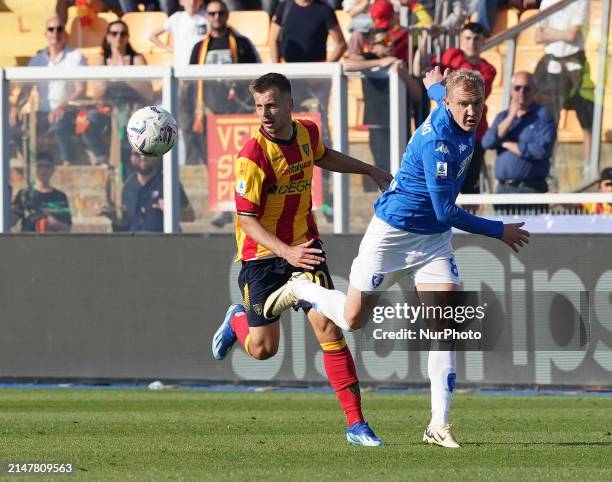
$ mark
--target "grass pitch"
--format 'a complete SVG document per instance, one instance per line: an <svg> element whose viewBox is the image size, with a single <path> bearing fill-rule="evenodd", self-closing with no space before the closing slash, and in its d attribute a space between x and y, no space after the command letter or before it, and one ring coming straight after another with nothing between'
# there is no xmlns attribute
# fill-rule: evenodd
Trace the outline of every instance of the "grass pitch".
<svg viewBox="0 0 612 482"><path fill-rule="evenodd" d="M612 480L612 398L535 396L526 397L459 394L455 396L452 418L457 439L464 444L462 449L452 450L423 445L420 440L428 418L429 403L427 394L401 395L363 394L365 415L377 433L385 440L386 447L372 449L347 446L343 416L332 393L236 393L176 390L154 392L146 390L0 389L0 461L73 462L77 467L76 476L63 477L64 480L360 480Z"/></svg>

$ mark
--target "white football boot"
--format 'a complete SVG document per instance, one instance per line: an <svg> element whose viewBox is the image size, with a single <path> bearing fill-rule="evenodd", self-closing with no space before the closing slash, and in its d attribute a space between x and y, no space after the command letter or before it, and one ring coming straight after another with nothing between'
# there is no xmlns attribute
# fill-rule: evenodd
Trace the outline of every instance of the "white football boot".
<svg viewBox="0 0 612 482"><path fill-rule="evenodd" d="M429 425L425 431L423 437L423 441L428 443L437 445L448 448L460 448L461 446L454 438L451 432L450 428L450 424L442 426L435 426Z"/></svg>

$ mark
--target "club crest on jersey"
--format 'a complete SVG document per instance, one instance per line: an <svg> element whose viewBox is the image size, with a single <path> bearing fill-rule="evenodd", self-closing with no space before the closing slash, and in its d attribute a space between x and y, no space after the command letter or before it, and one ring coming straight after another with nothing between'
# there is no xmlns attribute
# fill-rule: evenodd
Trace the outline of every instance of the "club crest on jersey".
<svg viewBox="0 0 612 482"><path fill-rule="evenodd" d="M458 149L459 147L459 153L463 153L468 147L467 145L463 144L459 144Z"/></svg>
<svg viewBox="0 0 612 482"><path fill-rule="evenodd" d="M379 287L382 283L384 279L384 274L374 274L372 277L372 285L375 289Z"/></svg>
<svg viewBox="0 0 612 482"><path fill-rule="evenodd" d="M246 191L246 181L243 179L238 179L236 182L235 189L236 193L241 196L245 196L244 195Z"/></svg>
<svg viewBox="0 0 612 482"><path fill-rule="evenodd" d="M310 154L310 148L309 144L303 144L302 147L303 150L306 155L309 156Z"/></svg>
<svg viewBox="0 0 612 482"><path fill-rule="evenodd" d="M439 152L443 154L444 155L449 155L450 153L448 147L444 144L440 144L435 150L435 152Z"/></svg>
<svg viewBox="0 0 612 482"><path fill-rule="evenodd" d="M447 162L443 162L439 161L436 164L436 177L439 179L445 179L447 176L448 171L447 166Z"/></svg>

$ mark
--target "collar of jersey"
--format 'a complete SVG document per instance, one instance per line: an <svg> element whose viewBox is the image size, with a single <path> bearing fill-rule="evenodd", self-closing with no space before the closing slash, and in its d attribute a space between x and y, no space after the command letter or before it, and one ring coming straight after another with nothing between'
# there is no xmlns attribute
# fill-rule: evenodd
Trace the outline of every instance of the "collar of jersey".
<svg viewBox="0 0 612 482"><path fill-rule="evenodd" d="M291 136L288 140L282 139L278 139L271 136L260 126L259 132L267 139L277 144L282 145L288 146L294 143L297 135L297 130L295 121L293 121L292 124L293 131Z"/></svg>

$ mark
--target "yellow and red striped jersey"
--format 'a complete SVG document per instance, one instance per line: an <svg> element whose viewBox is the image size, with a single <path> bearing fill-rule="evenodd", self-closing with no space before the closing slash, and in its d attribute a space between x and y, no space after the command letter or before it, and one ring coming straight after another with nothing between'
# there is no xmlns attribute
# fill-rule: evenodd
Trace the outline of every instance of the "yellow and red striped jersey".
<svg viewBox="0 0 612 482"><path fill-rule="evenodd" d="M326 149L321 140L317 125L311 121L295 119L293 123L293 133L291 138L287 141L271 138L261 127L255 136L249 140L239 153L235 166L235 200L237 213L236 236L238 250L236 261L240 260L247 261L272 254L269 250L246 235L240 225L240 216L256 216L263 227L289 245L296 245L319 237L318 229L312 212L311 186L313 177L314 164L326 155Z"/></svg>

